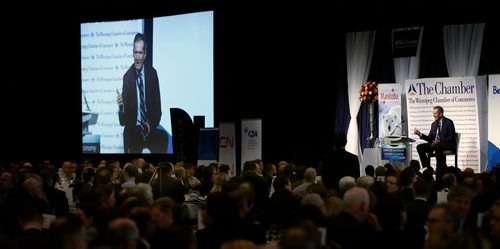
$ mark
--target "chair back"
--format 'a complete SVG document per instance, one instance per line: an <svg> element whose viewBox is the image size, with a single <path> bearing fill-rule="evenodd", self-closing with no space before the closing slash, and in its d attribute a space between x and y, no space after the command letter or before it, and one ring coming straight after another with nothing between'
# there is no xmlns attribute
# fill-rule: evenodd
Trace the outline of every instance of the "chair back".
<svg viewBox="0 0 500 249"><path fill-rule="evenodd" d="M456 148L456 152L458 151L460 139L461 137L461 133L456 132L455 134Z"/></svg>

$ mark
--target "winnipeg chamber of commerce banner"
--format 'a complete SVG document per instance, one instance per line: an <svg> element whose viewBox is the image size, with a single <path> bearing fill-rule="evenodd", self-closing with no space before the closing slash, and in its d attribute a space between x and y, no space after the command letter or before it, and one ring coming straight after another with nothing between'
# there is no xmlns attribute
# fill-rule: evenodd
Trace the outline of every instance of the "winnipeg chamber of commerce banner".
<svg viewBox="0 0 500 249"><path fill-rule="evenodd" d="M458 166L462 169L469 167L476 172L480 172L481 159L480 150L480 126L479 122L480 114L478 106L478 97L484 94L482 90L482 86L478 87L478 81L484 80L484 77L455 77L453 78L437 78L411 79L405 81L405 89L407 98L408 118L408 128L410 137L416 140L415 144L412 149L412 158L419 161L419 157L416 148L419 143L424 143L424 140L420 140L418 136L413 134L414 128L418 128L423 134L428 134L434 120L432 112L434 106L442 106L444 110L444 116L454 121L456 132L462 133L458 150ZM454 156L447 156L447 166L454 166ZM435 167L435 159L430 163Z"/></svg>

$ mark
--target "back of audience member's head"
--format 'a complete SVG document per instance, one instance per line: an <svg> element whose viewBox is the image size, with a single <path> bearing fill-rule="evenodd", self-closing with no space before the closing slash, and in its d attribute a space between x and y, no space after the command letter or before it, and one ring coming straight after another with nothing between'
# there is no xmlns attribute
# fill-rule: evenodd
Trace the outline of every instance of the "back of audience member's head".
<svg viewBox="0 0 500 249"><path fill-rule="evenodd" d="M457 184L457 179L455 174L450 172L446 173L442 176L443 189L444 188L446 188L450 189L456 186Z"/></svg>
<svg viewBox="0 0 500 249"><path fill-rule="evenodd" d="M62 216L57 218L52 222L48 232L48 240L50 245L49 248L54 249L82 249L87 248L87 243L85 237L83 223L81 220L75 217L67 216Z"/></svg>
<svg viewBox="0 0 500 249"><path fill-rule="evenodd" d="M101 168L99 168L96 173L94 178L95 184L93 185L107 185L111 184L112 176L112 172L108 169L105 167Z"/></svg>
<svg viewBox="0 0 500 249"><path fill-rule="evenodd" d="M390 163L385 163L387 164L384 164L385 169L386 167L386 171L391 170L395 171L395 170L394 166Z"/></svg>
<svg viewBox="0 0 500 249"><path fill-rule="evenodd" d="M337 196L327 196L325 199L325 204L327 211L326 216L329 217L334 216L340 213L342 210L343 201Z"/></svg>
<svg viewBox="0 0 500 249"><path fill-rule="evenodd" d="M369 189L370 187L374 182L374 178L371 176L362 176L357 179L356 180L356 185L364 188Z"/></svg>
<svg viewBox="0 0 500 249"><path fill-rule="evenodd" d="M410 186L412 186L414 182L416 175L414 168L410 167L408 167L401 171L401 172L399 175L399 185L403 187Z"/></svg>
<svg viewBox="0 0 500 249"><path fill-rule="evenodd" d="M137 177L137 176L139 173L138 169L135 166L131 165L126 167L125 166L124 170L128 176L133 178Z"/></svg>
<svg viewBox="0 0 500 249"><path fill-rule="evenodd" d="M275 175L277 174L277 170L276 166L272 163L266 163L264 166L264 175Z"/></svg>
<svg viewBox="0 0 500 249"><path fill-rule="evenodd" d="M363 222L368 217L369 211L370 201L369 197L368 190L358 187L353 187L346 191L343 197L343 210L348 213L355 216L358 221Z"/></svg>
<svg viewBox="0 0 500 249"><path fill-rule="evenodd" d="M484 235L476 231L465 231L461 233L460 233L451 240L448 246L448 248L453 249L493 249L492 244L488 238L484 236Z"/></svg>
<svg viewBox="0 0 500 249"><path fill-rule="evenodd" d="M257 167L257 166L253 160L249 161L244 162L243 171L246 174L252 173L256 173Z"/></svg>
<svg viewBox="0 0 500 249"><path fill-rule="evenodd" d="M320 184L316 184L316 183L308 186L306 190L307 193L315 193L319 194L322 198L325 198L329 190L324 186L326 185ZM337 193L338 195L338 192Z"/></svg>
<svg viewBox="0 0 500 249"><path fill-rule="evenodd" d="M335 148L337 149L345 147L345 146L347 143L347 137L345 133L341 131L337 131L339 132L335 132L333 141L334 143Z"/></svg>
<svg viewBox="0 0 500 249"><path fill-rule="evenodd" d="M81 210L81 212L79 211L75 211L75 216L83 221L84 225L87 226L93 225L94 218L99 214L99 210L97 206L97 204L88 202L82 202L77 204L76 208Z"/></svg>
<svg viewBox="0 0 500 249"><path fill-rule="evenodd" d="M165 196L157 199L153 201L152 207L159 208L157 209L164 213L171 212L172 212L172 215L174 222L182 222L182 215L181 208L178 204L174 199L170 197Z"/></svg>
<svg viewBox="0 0 500 249"><path fill-rule="evenodd" d="M38 223L42 224L43 222L43 212L45 212L46 206L44 202L38 199L34 198L27 198L21 202L20 211L20 222L23 223L22 225L29 223Z"/></svg>
<svg viewBox="0 0 500 249"><path fill-rule="evenodd" d="M120 248L134 248L130 246L135 244L137 239L139 239L139 230L134 220L127 218L117 218L113 220L108 224L107 233L107 239L110 246L117 249Z"/></svg>
<svg viewBox="0 0 500 249"><path fill-rule="evenodd" d="M300 205L294 218L296 220L309 220L313 222L317 227L324 227L325 225L325 218L327 214L326 206L323 205L320 209L316 205L310 204L303 204L305 205Z"/></svg>
<svg viewBox="0 0 500 249"><path fill-rule="evenodd" d="M433 183L435 181L434 178L434 169L431 167L429 167L425 169L422 174L422 178L429 182L429 183Z"/></svg>
<svg viewBox="0 0 500 249"><path fill-rule="evenodd" d="M243 239L237 239L235 240L227 241L223 243L222 244L220 248L221 249L257 249L257 247L255 243L249 240Z"/></svg>
<svg viewBox="0 0 500 249"><path fill-rule="evenodd" d="M419 174L421 169L421 166L419 161L414 159L412 161L411 159L409 166L414 169L415 173Z"/></svg>
<svg viewBox="0 0 500 249"><path fill-rule="evenodd" d="M415 195L415 197L428 198L431 193L432 185L426 180L422 178L418 178L414 185L413 184L413 188Z"/></svg>
<svg viewBox="0 0 500 249"><path fill-rule="evenodd" d="M131 209L131 210L128 217L135 221L136 224L139 230L140 235L143 236L147 233L150 228L150 224L152 223L152 213L150 208L148 207L143 206L139 206Z"/></svg>
<svg viewBox="0 0 500 249"><path fill-rule="evenodd" d="M349 189L356 186L356 182L355 178L354 178L350 176L343 176L339 181L339 193L340 193L342 197L344 193Z"/></svg>
<svg viewBox="0 0 500 249"><path fill-rule="evenodd" d="M119 209L122 216L127 216L131 210L135 207L144 206L146 205L143 199L140 198L136 196L130 196L126 198L125 198L121 204L120 203Z"/></svg>
<svg viewBox="0 0 500 249"><path fill-rule="evenodd" d="M389 231L393 231L399 228L404 225L404 221L402 217L404 217L404 204L401 199L394 195L390 195L386 198L378 201L375 207L374 211L380 223L381 227L385 230Z"/></svg>
<svg viewBox="0 0 500 249"><path fill-rule="evenodd" d="M375 196L377 199L378 200L384 199L387 197L388 193L388 188L386 183L385 182L377 181L373 183L369 189Z"/></svg>
<svg viewBox="0 0 500 249"><path fill-rule="evenodd" d="M96 203L99 208L109 208L113 207L114 204L109 202L109 198L115 198L111 196L114 192L114 188L112 186L108 185L98 185L90 190L90 191L86 197L85 201L90 201L88 202Z"/></svg>
<svg viewBox="0 0 500 249"><path fill-rule="evenodd" d="M239 215L239 207L237 202L226 193L219 192L217 193L211 193L207 196L206 203L206 208L207 212L212 218L215 224L223 225L225 224L229 224L235 221Z"/></svg>
<svg viewBox="0 0 500 249"><path fill-rule="evenodd" d="M83 169L82 175L82 179L84 182L88 182L91 183L95 174L95 169L91 167L87 167Z"/></svg>
<svg viewBox="0 0 500 249"><path fill-rule="evenodd" d="M309 219L301 219L293 222L285 233L283 238L279 242L279 249L306 249L319 248L320 240L320 235L317 227L314 222Z"/></svg>
<svg viewBox="0 0 500 249"><path fill-rule="evenodd" d="M311 182L309 183L314 183L317 173L316 169L312 167L309 167L305 169L304 176L304 181Z"/></svg>
<svg viewBox="0 0 500 249"><path fill-rule="evenodd" d="M290 179L292 178L294 171L295 166L292 165L294 164L289 163L284 166L283 166L282 170L278 171L278 176L281 175L286 177Z"/></svg>
<svg viewBox="0 0 500 249"><path fill-rule="evenodd" d="M314 193L310 193L308 194L307 194L301 199L300 204L301 206L308 205L312 205L320 209L324 207L325 205L324 201L319 194Z"/></svg>
<svg viewBox="0 0 500 249"><path fill-rule="evenodd" d="M284 176L277 176L273 182L273 186L276 192L277 191L284 191L288 190L287 187L288 185L289 187L290 182L289 178L288 178Z"/></svg>
<svg viewBox="0 0 500 249"><path fill-rule="evenodd" d="M295 175L294 179L297 180L304 180L306 168L306 166L302 165L300 165L294 168L294 174L295 172L294 177Z"/></svg>
<svg viewBox="0 0 500 249"><path fill-rule="evenodd" d="M365 168L365 173L367 176L371 176L374 177L375 175L375 169L373 165L367 165Z"/></svg>
<svg viewBox="0 0 500 249"><path fill-rule="evenodd" d="M237 176L230 178L228 181L223 183L222 185L221 192L229 193L230 192L239 188L237 187L244 181L241 177Z"/></svg>
<svg viewBox="0 0 500 249"><path fill-rule="evenodd" d="M219 167L219 172L221 173L225 173L229 175L231 174L229 165L225 164L221 164Z"/></svg>
<svg viewBox="0 0 500 249"><path fill-rule="evenodd" d="M386 171L387 169L383 166L377 166L375 169L375 173L376 181L383 181L381 182L385 181L385 177Z"/></svg>

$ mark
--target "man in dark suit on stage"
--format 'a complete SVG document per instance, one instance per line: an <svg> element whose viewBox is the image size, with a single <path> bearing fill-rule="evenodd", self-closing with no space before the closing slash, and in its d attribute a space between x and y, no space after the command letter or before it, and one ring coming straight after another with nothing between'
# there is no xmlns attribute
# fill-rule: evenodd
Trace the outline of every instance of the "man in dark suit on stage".
<svg viewBox="0 0 500 249"><path fill-rule="evenodd" d="M134 37L133 53L134 63L123 76L123 83L122 94L117 89L117 102L119 105L119 117L120 125L124 126L124 131L123 136L125 153L141 153L145 147L153 153L166 153L168 141L168 134L159 124L162 115L161 106L159 82L157 72L151 65L144 63L147 56L147 43L143 34L139 33Z"/></svg>
<svg viewBox="0 0 500 249"><path fill-rule="evenodd" d="M428 135L422 134L419 129L415 128L413 133L420 137L420 139L427 141L427 143L419 144L417 148L421 163L424 168L430 167L430 160L428 153L435 152L437 161L436 166L436 172L446 168L446 158L442 151L447 150L456 150L455 127L452 120L443 116L444 112L443 108L440 106L435 106L433 109L433 116L435 120L431 125L431 129Z"/></svg>
<svg viewBox="0 0 500 249"><path fill-rule="evenodd" d="M345 150L345 146L347 143L346 133L342 132L336 132L334 135L334 145L335 147L333 152L328 154L324 160L322 166L322 181L325 186L329 189L339 189L339 181L342 177L347 176L351 176L355 178L359 178L360 174L360 170L359 157Z"/></svg>

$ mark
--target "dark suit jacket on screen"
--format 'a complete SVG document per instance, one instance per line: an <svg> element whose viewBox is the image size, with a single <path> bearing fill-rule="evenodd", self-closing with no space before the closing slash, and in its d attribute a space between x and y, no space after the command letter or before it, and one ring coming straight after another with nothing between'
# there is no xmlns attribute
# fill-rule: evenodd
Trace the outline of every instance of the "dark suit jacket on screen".
<svg viewBox="0 0 500 249"><path fill-rule="evenodd" d="M137 91L137 83L138 75L133 64L125 74L122 81L124 82L122 91L123 105L123 112L119 112L119 117L120 125L127 127L134 127L137 123L138 108ZM158 76L156 70L151 66L147 64L144 64L145 84L145 93L147 113L147 118L151 128L157 127L160 121L162 113L161 110L161 104L159 84Z"/></svg>

